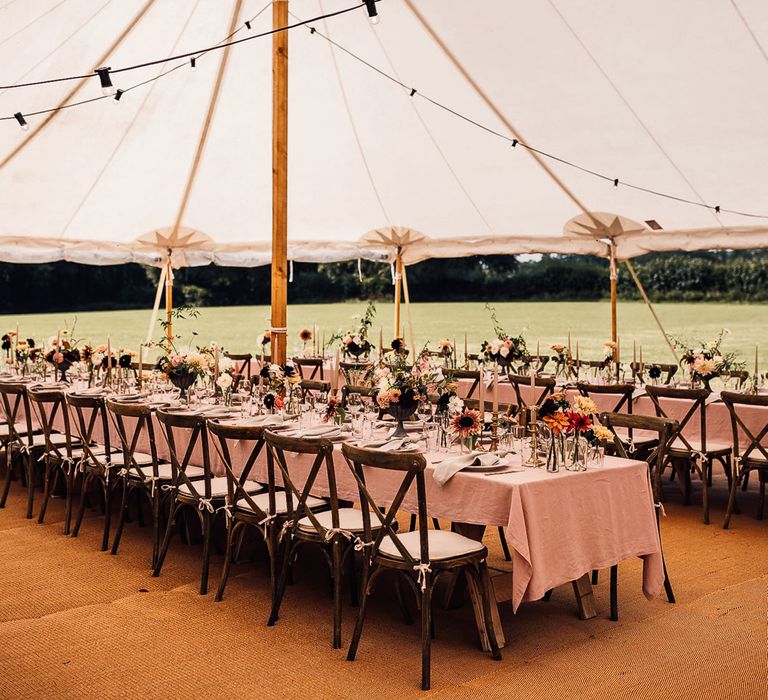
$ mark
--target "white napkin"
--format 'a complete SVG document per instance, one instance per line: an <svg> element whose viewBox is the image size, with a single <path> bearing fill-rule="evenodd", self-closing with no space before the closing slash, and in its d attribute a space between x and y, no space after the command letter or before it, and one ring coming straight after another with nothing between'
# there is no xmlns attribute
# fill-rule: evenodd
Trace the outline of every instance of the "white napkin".
<svg viewBox="0 0 768 700"><path fill-rule="evenodd" d="M341 430L338 426L332 425L330 426L318 426L302 429L293 430L284 432L283 435L292 437L313 438L318 438L322 437L329 438L337 437L341 435Z"/></svg>
<svg viewBox="0 0 768 700"><path fill-rule="evenodd" d="M470 466L494 466L500 464L502 461L498 454L474 451L473 452L455 457L444 461L434 466L433 477L434 479L441 487L458 472Z"/></svg>
<svg viewBox="0 0 768 700"><path fill-rule="evenodd" d="M282 415L266 415L262 416L256 416L223 421L228 425L262 427L273 427L283 425L284 421Z"/></svg>
<svg viewBox="0 0 768 700"><path fill-rule="evenodd" d="M368 442L360 445L360 447L368 449L374 449L380 451L396 451L406 447L406 442L410 448L410 443L408 440L401 438L397 438L389 439Z"/></svg>

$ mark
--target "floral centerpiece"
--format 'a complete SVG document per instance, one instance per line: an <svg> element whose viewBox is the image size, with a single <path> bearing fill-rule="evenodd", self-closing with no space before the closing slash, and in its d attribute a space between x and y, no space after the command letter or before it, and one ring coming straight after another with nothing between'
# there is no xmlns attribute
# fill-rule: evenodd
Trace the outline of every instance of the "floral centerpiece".
<svg viewBox="0 0 768 700"><path fill-rule="evenodd" d="M617 343L611 340L603 342L603 367L607 368L615 362L616 353L617 349Z"/></svg>
<svg viewBox="0 0 768 700"><path fill-rule="evenodd" d="M453 417L451 424L452 431L460 440L462 446L466 446L470 449L474 449L477 438L482 431L482 423L479 411L475 410L464 409Z"/></svg>
<svg viewBox="0 0 768 700"><path fill-rule="evenodd" d="M680 364L687 373L692 382L702 382L708 391L712 391L710 384L711 380L729 372L743 369L744 364L736 361L735 353L724 353L721 347L724 336L729 332L723 328L716 338L706 343L692 344L676 338L671 338L674 349L681 351Z"/></svg>
<svg viewBox="0 0 768 700"><path fill-rule="evenodd" d="M510 336L499 324L494 308L486 304L486 308L489 312L494 326L495 339L491 341L484 340L481 345L481 354L486 361L498 363L501 367L507 367L516 361L523 359L527 354L526 342L522 336Z"/></svg>
<svg viewBox="0 0 768 700"><path fill-rule="evenodd" d="M187 393L197 379L207 377L213 369L214 361L211 355L198 349L191 349L185 348L177 349L173 347L171 351L159 358L156 364L156 369L162 372L174 386L180 389L182 401L187 398Z"/></svg>
<svg viewBox="0 0 768 700"><path fill-rule="evenodd" d="M580 395L573 406L568 400L565 393L554 393L544 401L538 412L538 416L549 430L552 436L547 459L547 470L558 471L561 464L568 469L581 470L586 468L586 448L582 445L583 440L587 445L596 446L611 437L611 432L597 423L594 416L597 412L597 407L592 399Z"/></svg>
<svg viewBox="0 0 768 700"><path fill-rule="evenodd" d="M34 338L18 339L16 345L16 360L20 367L23 375L26 375L29 363L35 363L38 359L40 355L40 351L36 346Z"/></svg>
<svg viewBox="0 0 768 700"><path fill-rule="evenodd" d="M16 331L9 331L0 337L0 346L5 353L7 364L13 364L13 352L12 354L13 343L16 335Z"/></svg>
<svg viewBox="0 0 768 700"><path fill-rule="evenodd" d="M554 354L553 359L555 363L555 372L556 376L562 376L566 377L571 374L573 363L573 359L570 350L563 343L554 343L550 347Z"/></svg>
<svg viewBox="0 0 768 700"><path fill-rule="evenodd" d="M345 332L337 332L331 336L330 343L340 341L341 345L341 349L344 354L357 358L369 354L375 346L370 341L368 337L375 317L376 309L374 302L369 301L364 314L357 329L351 329Z"/></svg>
<svg viewBox="0 0 768 700"><path fill-rule="evenodd" d="M407 345L404 338L400 337L397 337L392 340L390 346L393 352L398 355L407 355Z"/></svg>
<svg viewBox="0 0 768 700"><path fill-rule="evenodd" d="M59 336L50 339L51 349L46 353L45 357L46 361L54 366L59 373L59 380L63 382L68 381L66 373L75 363L80 361L80 352L77 346L79 342L73 338L71 332L67 329L60 331Z"/></svg>
<svg viewBox="0 0 768 700"><path fill-rule="evenodd" d="M325 413L323 417L323 422L333 422L334 424L341 425L344 423L346 417L346 413L341 400L338 396L331 396L328 401Z"/></svg>
<svg viewBox="0 0 768 700"><path fill-rule="evenodd" d="M299 339L302 343L302 351L303 355L307 356L307 344L313 341L314 335L311 329L305 327L299 331L298 335Z"/></svg>
<svg viewBox="0 0 768 700"><path fill-rule="evenodd" d="M271 334L270 330L265 330L257 339L257 345L260 346L260 352L256 354L264 355L266 354L266 347L271 344Z"/></svg>
<svg viewBox="0 0 768 700"><path fill-rule="evenodd" d="M292 410L295 400L295 392L301 381L301 376L297 367L289 360L284 366L274 363L264 366L260 371L261 382L265 383L266 389L262 396L263 406L270 411L279 410L285 408Z"/></svg>
<svg viewBox="0 0 768 700"><path fill-rule="evenodd" d="M430 391L437 391L446 381L441 369L433 365L425 352L411 368L403 354L393 353L393 357L376 370L373 375L374 399L380 408L397 420L397 427L392 435L400 437L407 435L402 422L408 419L416 412L420 401L427 399Z"/></svg>

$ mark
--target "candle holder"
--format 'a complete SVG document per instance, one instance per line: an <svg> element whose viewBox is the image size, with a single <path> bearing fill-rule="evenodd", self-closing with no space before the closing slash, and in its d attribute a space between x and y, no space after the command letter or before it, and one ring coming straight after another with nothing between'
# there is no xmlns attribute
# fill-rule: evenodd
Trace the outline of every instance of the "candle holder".
<svg viewBox="0 0 768 700"><path fill-rule="evenodd" d="M525 464L525 466L540 468L545 465L545 461L540 459L538 451L538 429L537 412L539 408L537 405L531 405L529 408L531 416L531 454L530 458Z"/></svg>
<svg viewBox="0 0 768 700"><path fill-rule="evenodd" d="M491 431L491 439L489 451L491 452L495 452L498 450L499 440L498 436L499 420L499 415L497 411L492 412Z"/></svg>

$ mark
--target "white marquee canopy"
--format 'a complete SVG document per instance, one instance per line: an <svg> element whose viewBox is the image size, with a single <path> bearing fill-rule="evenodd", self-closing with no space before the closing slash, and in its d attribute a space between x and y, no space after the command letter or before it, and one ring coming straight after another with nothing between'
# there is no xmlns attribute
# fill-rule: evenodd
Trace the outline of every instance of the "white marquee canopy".
<svg viewBox="0 0 768 700"><path fill-rule="evenodd" d="M527 144L608 177L607 181L553 159L544 161L588 210L618 212L636 222L657 221L664 229L624 232L614 240L619 258L654 251L768 246L768 218L745 217L725 210L768 215L768 129L768 5L762 1L630 0L416 0L414 4ZM391 257L391 242L406 234L404 262L475 254L548 252L608 255L605 237L563 233L563 224L583 212L520 145L512 149L512 135L447 58L402 0L381 0L379 25L371 26L363 9L292 31L289 40L289 258L298 262ZM16 262L67 260L100 265L135 261L161 265L171 246L174 265L262 265L271 260L271 37L244 42L230 49L217 99L213 98L223 50L198 57L194 71L186 58L111 76L116 87L126 90L118 103L111 97L44 116L33 112L102 95L98 79L64 82L0 90L0 130L0 260ZM237 0L0 0L0 86L87 73L102 65L118 68L208 47L225 39ZM357 4L355 0L290 0L291 15L301 20ZM242 23L264 9L267 0L242 0L235 39L249 36ZM722 208L720 212L626 187L624 182ZM322 35L413 89L414 94L328 42ZM271 28L270 8L252 20L252 35ZM431 103L426 96L497 133L487 131ZM20 130L14 113L25 114L30 130ZM179 69L128 91L177 65Z"/></svg>

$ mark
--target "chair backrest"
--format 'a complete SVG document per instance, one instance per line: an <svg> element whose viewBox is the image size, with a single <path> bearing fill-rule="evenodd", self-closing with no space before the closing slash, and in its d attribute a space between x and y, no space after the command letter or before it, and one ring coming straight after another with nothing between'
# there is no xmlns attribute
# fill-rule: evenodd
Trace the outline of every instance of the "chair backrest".
<svg viewBox="0 0 768 700"><path fill-rule="evenodd" d="M452 380L458 381L463 379L472 380L471 386L466 394L466 398L471 398L474 392L478 389L481 377L481 370L457 369L446 370L446 375Z"/></svg>
<svg viewBox="0 0 768 700"><path fill-rule="evenodd" d="M67 394L66 398L68 407L74 414L74 424L76 432L82 444L82 449L88 462L104 469L111 460L111 437L105 397L96 395L85 395ZM98 452L104 454L96 454L93 445L98 442L102 448Z"/></svg>
<svg viewBox="0 0 768 700"><path fill-rule="evenodd" d="M298 367L299 373L302 379L313 380L315 379L324 380L324 358L320 357L297 357L293 359L294 364Z"/></svg>
<svg viewBox="0 0 768 700"><path fill-rule="evenodd" d="M678 421L678 426L675 432L671 437L671 442L678 440L689 450L696 451L684 434L686 427L693 422L697 415L699 424L698 429L700 435L701 451L706 452L707 431L706 412L707 408L706 401L710 394L704 389L688 389L647 385L646 392L653 402L657 416L665 418L673 418ZM668 415L669 404L666 408L661 404L661 399L670 399L691 402L683 409L684 413L681 418Z"/></svg>
<svg viewBox="0 0 768 700"><path fill-rule="evenodd" d="M340 528L338 499L333 458L333 443L325 438L314 439L289 437L266 430L265 435L267 450L267 460L272 466L277 465L282 478L286 501L286 518L290 521L292 530L298 529L299 520L305 517L310 519L318 533L325 535L327 530L318 522L311 509L307 507L307 502L316 486L323 465L325 474L332 519L332 529ZM299 455L314 456L313 461L304 483L297 486L295 475L290 475L292 470L286 457L287 452L293 460Z"/></svg>
<svg viewBox="0 0 768 700"><path fill-rule="evenodd" d="M45 440L45 452L63 461L72 461L72 435L64 390L52 388L39 387L29 389L28 394L33 412L37 416L39 425L43 432ZM61 416L61 425L63 429L64 443L53 444L52 435L58 431L55 424L57 416Z"/></svg>
<svg viewBox="0 0 768 700"><path fill-rule="evenodd" d="M253 468L265 444L265 428L258 426L243 426L227 425L214 420L209 420L207 426L214 450L225 470L228 486L227 505L235 509L242 501L262 519L268 516L245 489ZM274 494L275 490L274 467L268 463L267 487L268 485L271 513L275 512ZM232 455L235 446L240 448L245 444L251 448L244 462L239 457L236 465ZM236 469L242 463L242 469Z"/></svg>
<svg viewBox="0 0 768 700"><path fill-rule="evenodd" d="M391 453L360 448L349 443L342 443L342 453L357 483L363 519L364 539L365 543L371 543L370 556L375 557L385 536L389 537L405 561L414 566L418 563L411 555L403 544L393 525L396 521L397 513L408 491L415 482L417 502L417 522L420 544L420 563L426 564L430 563L428 537L427 502L425 480L426 459L422 453ZM365 470L376 469L403 473L402 480L390 505L382 512L367 488ZM377 520L376 525L380 528L374 540L371 524L372 513Z"/></svg>
<svg viewBox="0 0 768 700"><path fill-rule="evenodd" d="M31 446L33 439L33 429L32 416L27 385L23 383L11 383L1 382L0 387L0 397L5 418L8 428L7 443ZM23 434L16 428L23 428Z"/></svg>
<svg viewBox="0 0 768 700"><path fill-rule="evenodd" d="M633 376L640 381L644 383L646 382L645 376L652 367L658 367L661 373L665 376L662 382L664 384L669 384L678 370L678 365L674 364L648 363L644 362L641 369L641 364L638 362L630 362L630 368Z"/></svg>
<svg viewBox="0 0 768 700"><path fill-rule="evenodd" d="M523 398L523 389L531 390L531 377L527 375L508 374L507 377L514 390L521 413L528 411L530 404ZM548 377L534 376L534 385L535 405L540 406L547 397L554 392L556 381L555 377ZM535 389L542 390L537 394Z"/></svg>
<svg viewBox="0 0 768 700"><path fill-rule="evenodd" d="M302 401L306 401L308 396L318 394L324 394L328 395L331 388L330 381L305 379L301 381L300 385L299 385Z"/></svg>
<svg viewBox="0 0 768 700"><path fill-rule="evenodd" d="M374 364L371 362L351 362L343 361L339 363L339 369L340 373L344 378L345 383L354 385L358 385L363 383L370 379L374 371Z"/></svg>
<svg viewBox="0 0 768 700"><path fill-rule="evenodd" d="M538 355L532 354L530 355L523 356L522 361L522 368L524 373L528 371L532 363L536 360L536 369L537 373L542 371L549 361L550 357L549 355Z"/></svg>
<svg viewBox="0 0 768 700"><path fill-rule="evenodd" d="M630 414L633 413L633 408L632 399L635 388L632 384L619 383L615 384L595 384L579 381L577 385L578 390L582 396L589 397L593 395L615 397L616 401L614 405L609 412L618 413L625 412Z"/></svg>
<svg viewBox="0 0 768 700"><path fill-rule="evenodd" d="M659 503L661 494L661 474L667 459L671 438L677 428L677 421L666 418L620 413L602 412L600 416L600 423L613 433L614 446L617 456L629 459L624 442L617 432L616 428L624 428L630 431L639 430L658 433L658 442L647 454L644 459L648 464L651 472L654 496L655 500Z"/></svg>
<svg viewBox="0 0 768 700"><path fill-rule="evenodd" d="M758 429L753 428L742 413L750 408L768 409L768 395L751 395L734 392L722 391L721 398L729 412L731 419L734 458L743 464L756 463L760 466L768 466L768 410L766 410L763 419L757 424L762 426Z"/></svg>
<svg viewBox="0 0 768 700"><path fill-rule="evenodd" d="M209 502L211 498L211 473L207 421L202 415L186 414L158 410L155 415L163 428L169 448L173 485L177 487L185 484L190 494L198 500L204 499ZM201 462L205 479L193 481L188 477L187 470L194 458L196 462ZM198 450L202 453L197 455Z"/></svg>
<svg viewBox="0 0 768 700"><path fill-rule="evenodd" d="M518 413L519 407L513 403L502 402L500 401L498 405L499 411L499 415L510 417L514 417ZM464 402L465 408L472 410L479 410L480 406L480 402L479 399L472 399L468 398L463 400ZM491 402L486 398L486 408L491 407Z"/></svg>
<svg viewBox="0 0 768 700"><path fill-rule="evenodd" d="M113 421L119 438L122 451L124 468L134 475L139 477L143 480L157 479L159 475L158 470L159 463L156 444L152 410L148 404L140 403L124 403L111 399L107 399L108 414ZM152 461L151 465L139 464L136 459L135 454L146 449ZM146 448L141 443L146 443Z"/></svg>
<svg viewBox="0 0 768 700"><path fill-rule="evenodd" d="M224 357L228 358L236 363L236 373L249 378L251 377L251 363L253 359L253 355L250 353L239 354L229 353L224 353Z"/></svg>
<svg viewBox="0 0 768 700"><path fill-rule="evenodd" d="M355 394L361 397L372 397L377 392L375 387L356 385L345 384L341 390L341 395L342 407L346 408L349 400L349 396Z"/></svg>
<svg viewBox="0 0 768 700"><path fill-rule="evenodd" d="M746 370L731 370L726 373L727 377L737 380L737 388L742 389L744 385L750 376L749 372Z"/></svg>

